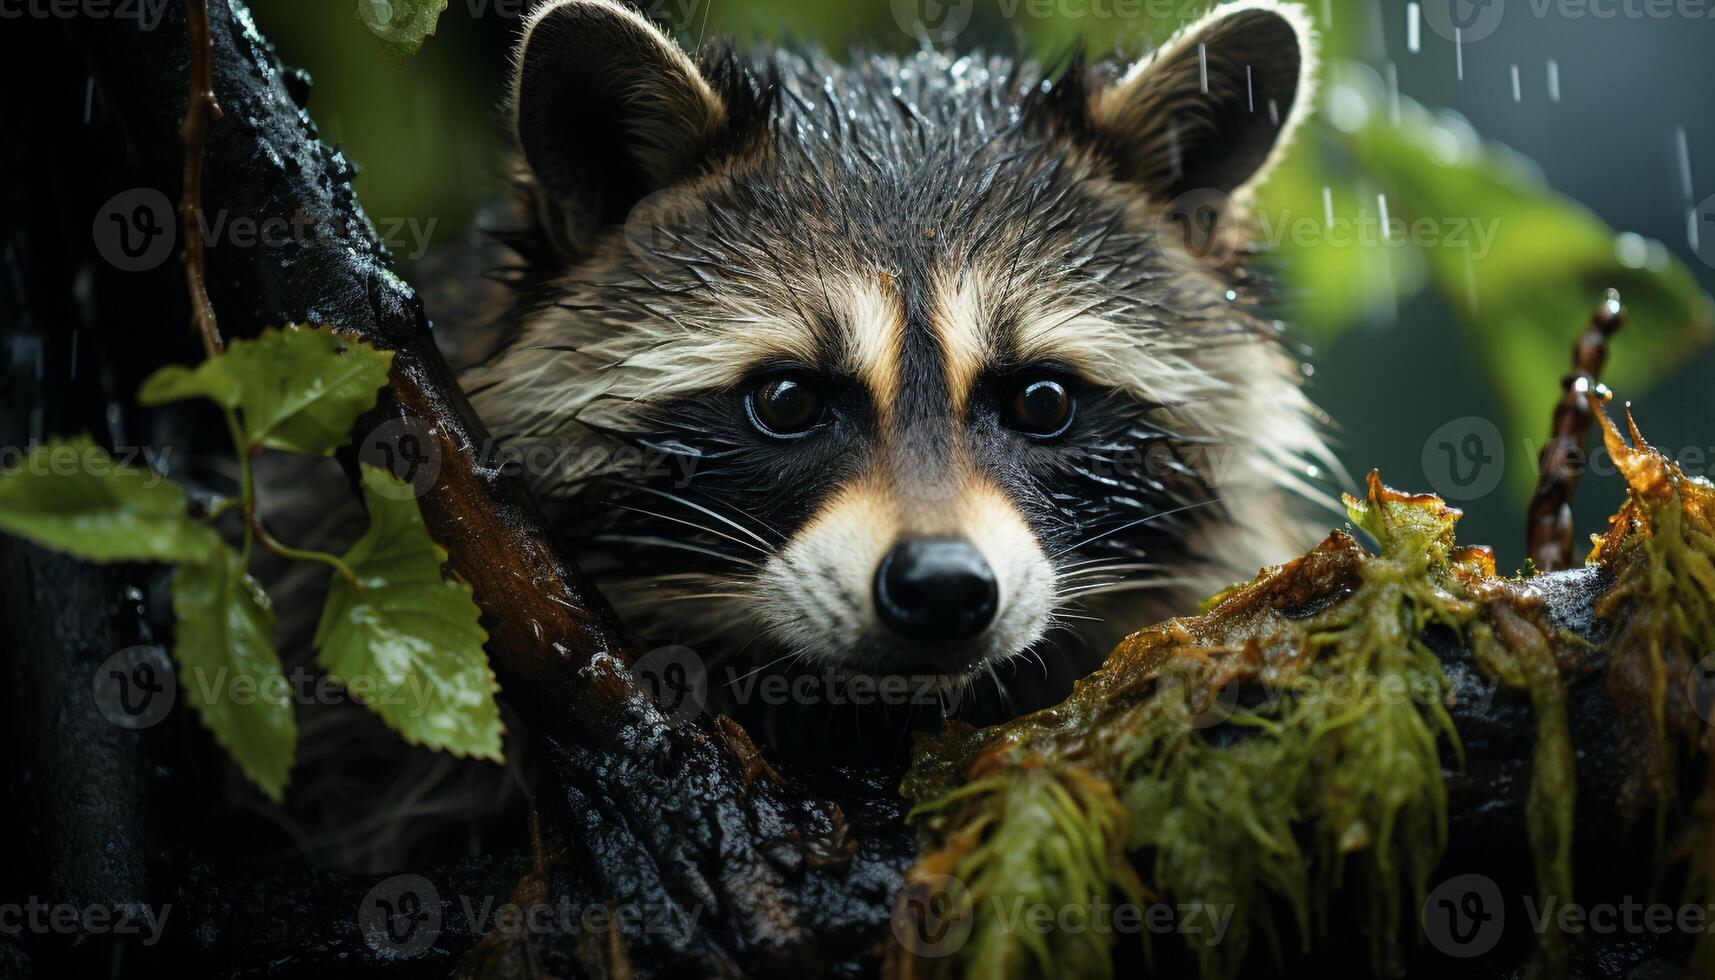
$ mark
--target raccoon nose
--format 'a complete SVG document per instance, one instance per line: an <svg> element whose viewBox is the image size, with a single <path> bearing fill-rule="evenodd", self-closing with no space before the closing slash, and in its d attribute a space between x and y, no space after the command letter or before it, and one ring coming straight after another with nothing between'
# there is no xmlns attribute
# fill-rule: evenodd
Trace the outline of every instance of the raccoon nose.
<svg viewBox="0 0 1715 980"><path fill-rule="evenodd" d="M998 586L993 572L981 553L967 541L945 538L915 538L898 542L883 558L878 567L874 587L876 607L885 626L901 637L920 642L945 642L967 640L980 635L994 618L998 603Z"/></svg>

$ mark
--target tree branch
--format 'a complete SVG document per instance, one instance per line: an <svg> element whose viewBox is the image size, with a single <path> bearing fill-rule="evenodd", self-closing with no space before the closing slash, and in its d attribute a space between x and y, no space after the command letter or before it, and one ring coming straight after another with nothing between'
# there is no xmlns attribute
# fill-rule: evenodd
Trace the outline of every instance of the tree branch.
<svg viewBox="0 0 1715 980"><path fill-rule="evenodd" d="M182 257L195 325L202 339L208 356L216 356L223 348L214 311L206 289L205 249L202 215L202 182L207 133L210 123L219 121L223 112L214 96L211 74L211 49L206 0L186 0L191 66L186 110L180 128L184 151L182 195L179 211L184 239Z"/></svg>
<svg viewBox="0 0 1715 980"><path fill-rule="evenodd" d="M1607 356L1607 341L1623 326L1625 314L1617 290L1609 289L1592 317L1590 324L1573 347L1573 370L1563 378L1563 394L1554 411L1550 438L1539 457L1539 481L1527 510L1527 554L1541 573L1570 568L1574 559L1574 528L1570 503L1587 464L1586 443L1594 418L1589 399L1606 397L1598 381Z"/></svg>

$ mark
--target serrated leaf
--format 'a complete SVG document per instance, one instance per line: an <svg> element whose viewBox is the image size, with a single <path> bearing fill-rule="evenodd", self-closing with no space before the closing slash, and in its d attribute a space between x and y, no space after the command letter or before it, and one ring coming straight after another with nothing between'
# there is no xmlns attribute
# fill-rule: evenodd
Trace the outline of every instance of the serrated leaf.
<svg viewBox="0 0 1715 980"><path fill-rule="evenodd" d="M356 17L381 41L384 52L400 61L413 55L420 49L424 40L435 33L440 16L447 8L448 0L357 0Z"/></svg>
<svg viewBox="0 0 1715 980"><path fill-rule="evenodd" d="M160 368L145 379L138 393L139 403L146 405L156 405L195 398L207 398L226 408L235 408L239 402L239 390L236 382L218 357L208 359L193 367L170 365Z"/></svg>
<svg viewBox="0 0 1715 980"><path fill-rule="evenodd" d="M199 561L209 559L221 542L213 529L187 515L185 494L175 483L149 470L120 464L86 436L70 440L50 442L33 447L18 466L0 476L0 529L89 561Z"/></svg>
<svg viewBox="0 0 1715 980"><path fill-rule="evenodd" d="M182 689L208 729L249 778L271 798L279 802L293 763L297 733L289 692L273 640L274 616L268 598L245 571L242 556L223 544L210 561L179 566L172 582L173 609L177 618L173 654Z"/></svg>
<svg viewBox="0 0 1715 980"><path fill-rule="evenodd" d="M361 582L361 590L336 573L315 637L321 665L409 742L464 755L500 760L502 726L494 696L498 687L483 647L487 638L469 585L442 577L446 553L429 536L410 485L375 467L364 466L362 485L371 527L343 558Z"/></svg>
<svg viewBox="0 0 1715 980"><path fill-rule="evenodd" d="M385 385L393 354L331 329L292 325L283 329L267 328L256 339L232 341L223 353L192 368L174 366L158 370L143 383L138 400L150 405L197 397L207 398L239 413L245 452L264 447L309 455L327 455L346 443L356 418L375 406L378 390Z"/></svg>

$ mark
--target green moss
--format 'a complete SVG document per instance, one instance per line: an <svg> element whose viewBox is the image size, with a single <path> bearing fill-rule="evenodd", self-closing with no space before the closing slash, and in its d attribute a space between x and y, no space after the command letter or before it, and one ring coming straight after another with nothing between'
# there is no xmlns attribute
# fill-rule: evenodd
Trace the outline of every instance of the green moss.
<svg viewBox="0 0 1715 980"><path fill-rule="evenodd" d="M1126 815L1113 796L1111 784L1076 769L1058 772L1036 766L998 771L919 809L914 816L925 817L978 802L981 824L964 828L972 844L956 861L956 877L964 885L974 917L971 936L957 961L966 976L995 977L1058 975L1111 977L1111 956L1105 927L1088 921L1116 890L1134 902L1141 901L1140 890L1124 859ZM1033 919L1039 910L1081 910L1078 927L1067 929Z"/></svg>
<svg viewBox="0 0 1715 980"><path fill-rule="evenodd" d="M937 967L942 974L1000 977L1031 975L1032 964L1077 962L1089 970L1111 958L1111 933L1020 935L981 926L982 902L1082 903L1139 874L1149 892L1182 907L1197 906L1232 916L1223 941L1191 943L1204 977L1234 976L1254 938L1308 945L1330 893L1351 883L1364 890L1378 962L1420 896L1445 843L1446 823L1440 747L1457 741L1443 702L1447 684L1438 660L1418 637L1432 621L1456 626L1471 614L1452 557L1454 512L1428 498L1404 498L1373 481L1368 501L1349 501L1353 520L1379 540L1380 554L1370 555L1339 533L1309 557L1218 597L1208 619L1243 621L1233 635L1185 635L1191 621L1175 621L1133 637L1061 707L984 733L957 730L927 744L907 791L929 801L916 815L948 847L935 860L971 888L980 916L967 953ZM1295 598L1326 588L1346 598L1312 613L1294 607ZM1110 854L1122 871L1095 875L1069 858ZM1052 791L1064 766L1077 766L1079 794ZM973 777L962 789L945 792L949 776L963 765ZM1242 687L1263 697L1241 709L1234 700ZM1075 848L1058 838L1056 826L1082 834ZM1117 797L1124 820L1112 819L1106 800ZM1148 857L1142 867L1126 864L1124 853ZM1114 787L1108 795L1087 789L1091 781Z"/></svg>
<svg viewBox="0 0 1715 980"><path fill-rule="evenodd" d="M1325 914L1334 893L1345 892L1366 909L1376 967L1396 964L1448 835L1443 761L1460 757L1442 664L1422 638L1440 628L1472 650L1480 670L1530 699L1535 728L1527 819L1540 894L1574 895L1571 853L1576 785L1564 676L1568 667L1591 657L1582 640L1549 624L1543 597L1528 578L1502 579L1486 551L1454 547L1456 512L1435 499L1388 491L1373 474L1365 500L1347 499L1352 521L1379 544L1373 555L1339 532L1305 556L1213 597L1197 617L1169 621L1132 635L1057 707L984 731L955 726L924 742L905 786L928 846L918 867L952 875L969 886L975 920L970 942L954 956L893 968L893 976L1019 977L1067 968L1107 977L1113 952L1111 932L1022 931L983 921L989 910L1021 905L1082 906L1116 892L1233 912L1223 942L1187 942L1204 978L1235 977L1255 943L1306 948L1327 934ZM1622 792L1666 821L1678 772L1673 745L1711 738L1685 698L1670 697L1715 638L1715 487L1688 479L1644 445L1630 450L1607 425L1613 452L1631 486L1630 500L1592 556L1609 582L1596 611L1615 625L1604 684L1619 711L1623 750L1642 761ZM1667 855L1688 860L1687 894L1715 899L1715 791L1705 790L1688 830ZM1567 952L1551 930L1540 952L1544 973L1563 973Z"/></svg>
<svg viewBox="0 0 1715 980"><path fill-rule="evenodd" d="M1715 485L1688 477L1649 446L1629 418L1631 445L1609 419L1601 417L1605 444L1628 483L1628 501L1596 543L1590 561L1609 570L1614 582L1597 605L1598 615L1616 624L1606 680L1607 693L1621 706L1619 739L1629 758L1637 759L1622 788L1627 814L1635 819L1647 810L1655 815L1658 840L1664 839L1668 817L1676 811L1683 755L1703 753L1701 789L1680 835L1666 851L1669 859L1685 861L1685 901L1707 906L1715 900L1715 739L1710 703L1698 704L1694 670L1715 648ZM1699 938L1695 958L1696 976L1715 975L1715 938L1706 933Z"/></svg>

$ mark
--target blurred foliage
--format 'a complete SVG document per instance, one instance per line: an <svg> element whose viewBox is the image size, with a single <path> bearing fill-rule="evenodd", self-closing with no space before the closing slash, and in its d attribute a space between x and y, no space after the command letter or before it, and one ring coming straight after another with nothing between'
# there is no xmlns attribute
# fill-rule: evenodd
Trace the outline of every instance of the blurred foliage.
<svg viewBox="0 0 1715 980"><path fill-rule="evenodd" d="M1283 282L1285 313L1302 335L1325 345L1356 324L1387 318L1403 300L1429 289L1452 309L1497 394L1507 446L1539 445L1574 338L1605 287L1619 287L1632 316L1605 379L1633 398L1715 336L1715 313L1693 276L1662 244L1610 229L1592 213L1549 189L1526 161L1478 138L1456 113L1431 113L1358 61L1362 43L1381 29L1373 5L1314 0L1306 4L1321 33L1320 110L1309 131L1259 192L1254 213ZM387 176L359 186L372 215L433 215L438 239L458 233L472 212L496 195L500 140L471 136L497 130L505 48L528 4L522 0L461 0L440 17L440 34L404 67L386 61L434 30L433 13L445 0L357 0L358 18L382 35L384 59L361 31L339 29L337 10L352 0L258 0L260 21L289 57L319 62L325 81L312 108L330 138L347 142L348 155ZM1052 62L1080 45L1098 57L1131 57L1209 9L1197 0L817 0L652 0L646 11L692 48L713 35L749 41L808 40L839 52L850 44L905 51L925 42L915 17L969 18L953 45L1025 49ZM1533 481L1533 467L1509 466L1511 492L1522 500Z"/></svg>

